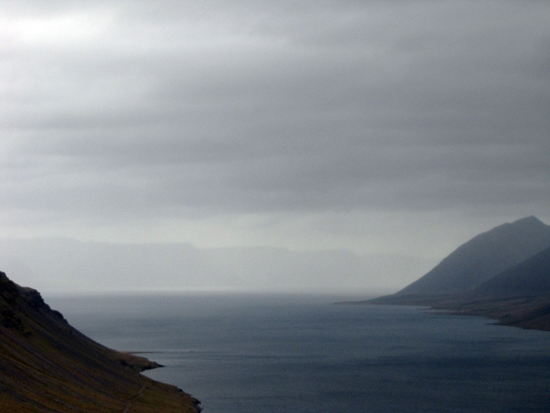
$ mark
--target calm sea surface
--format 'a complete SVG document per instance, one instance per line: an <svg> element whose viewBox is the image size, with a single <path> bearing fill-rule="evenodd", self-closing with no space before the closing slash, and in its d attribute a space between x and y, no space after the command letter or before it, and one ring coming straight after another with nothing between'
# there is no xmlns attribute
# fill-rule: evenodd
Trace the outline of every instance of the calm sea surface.
<svg viewBox="0 0 550 413"><path fill-rule="evenodd" d="M155 296L44 297L50 305L63 313L70 323L97 341L115 349L140 352L166 367L146 372L149 377L176 385L201 400L205 413L236 413L329 412L333 413L400 412L550 412L550 333L491 325L491 320L430 313L420 308L384 306L352 306L332 305L335 297L323 297L260 295L159 295Z"/></svg>

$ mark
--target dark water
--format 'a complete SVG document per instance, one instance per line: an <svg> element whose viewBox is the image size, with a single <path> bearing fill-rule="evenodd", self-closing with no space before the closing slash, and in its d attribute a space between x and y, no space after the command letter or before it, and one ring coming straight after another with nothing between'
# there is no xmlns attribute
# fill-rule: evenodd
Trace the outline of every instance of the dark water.
<svg viewBox="0 0 550 413"><path fill-rule="evenodd" d="M152 378L177 385L201 400L205 413L356 412L550 412L550 333L496 326L488 319L432 314L420 308L381 306L332 306L333 297L247 296L243 295L215 296L191 296L47 297L49 303L64 314L71 324L101 343L120 350L151 352L145 356L167 366L147 373Z"/></svg>

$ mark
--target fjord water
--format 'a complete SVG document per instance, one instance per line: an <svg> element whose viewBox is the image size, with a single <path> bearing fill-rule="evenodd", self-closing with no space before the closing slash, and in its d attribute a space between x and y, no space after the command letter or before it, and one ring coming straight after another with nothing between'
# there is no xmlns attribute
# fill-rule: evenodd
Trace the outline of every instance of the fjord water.
<svg viewBox="0 0 550 413"><path fill-rule="evenodd" d="M334 305L335 297L263 295L189 295L58 297L46 298L52 307L61 311L72 325L99 342L115 349L140 352L166 367L146 372L149 377L176 385L201 400L205 413L350 412L550 412L550 333L493 325L492 321L482 318L430 313L422 308L387 306Z"/></svg>

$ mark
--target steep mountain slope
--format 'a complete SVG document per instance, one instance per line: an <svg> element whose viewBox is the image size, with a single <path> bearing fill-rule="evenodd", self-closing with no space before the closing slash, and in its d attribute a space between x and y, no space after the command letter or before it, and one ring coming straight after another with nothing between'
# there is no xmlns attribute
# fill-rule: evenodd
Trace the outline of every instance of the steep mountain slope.
<svg viewBox="0 0 550 413"><path fill-rule="evenodd" d="M8 279L4 273L0 273L0 411L13 412L198 412L198 401L173 386L156 382L139 374L142 370L159 366L145 359L111 350L91 340L69 325L60 313L53 310L45 303L37 291L19 286Z"/></svg>
<svg viewBox="0 0 550 413"><path fill-rule="evenodd" d="M533 329L550 330L550 247L532 257L499 274L468 293L448 296L427 298L424 304L429 305L437 309L451 310L463 314L487 316L498 320L501 324Z"/></svg>
<svg viewBox="0 0 550 413"><path fill-rule="evenodd" d="M490 316L497 319L503 324L542 330L550 330L550 247L498 275L479 286L467 294L454 299L438 305L437 307L458 310L465 313Z"/></svg>
<svg viewBox="0 0 550 413"><path fill-rule="evenodd" d="M550 331L550 247L507 269L469 291L452 294L396 294L389 296L381 297L362 303L377 304L412 305L429 306L435 309L452 311L456 313L489 317L498 320L501 324L525 328Z"/></svg>
<svg viewBox="0 0 550 413"><path fill-rule="evenodd" d="M537 295L550 294L550 248L548 248L503 272L475 288L469 295L472 297L496 297L500 298Z"/></svg>
<svg viewBox="0 0 550 413"><path fill-rule="evenodd" d="M488 316L499 320L501 324L516 326L526 328L545 330L550 330L550 247L532 257L503 272L464 295L452 298L448 298L434 306L438 308L450 309L468 314Z"/></svg>
<svg viewBox="0 0 550 413"><path fill-rule="evenodd" d="M424 276L397 293L398 295L427 294L451 294L469 291L503 271L534 255L550 246L550 227L533 216L510 223L504 224L475 237L458 248Z"/></svg>

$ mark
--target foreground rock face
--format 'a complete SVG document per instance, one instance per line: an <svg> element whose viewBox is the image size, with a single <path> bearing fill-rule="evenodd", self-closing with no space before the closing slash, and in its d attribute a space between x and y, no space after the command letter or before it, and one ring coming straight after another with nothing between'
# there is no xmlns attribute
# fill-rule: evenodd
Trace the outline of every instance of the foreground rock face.
<svg viewBox="0 0 550 413"><path fill-rule="evenodd" d="M7 412L179 412L193 413L200 411L199 402L176 387L154 381L139 374L143 370L158 367L155 363L144 358L122 353L106 348L85 336L69 325L62 315L48 306L37 291L16 285L0 272L0 411Z"/></svg>

